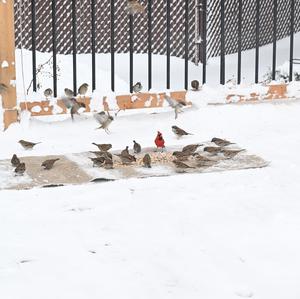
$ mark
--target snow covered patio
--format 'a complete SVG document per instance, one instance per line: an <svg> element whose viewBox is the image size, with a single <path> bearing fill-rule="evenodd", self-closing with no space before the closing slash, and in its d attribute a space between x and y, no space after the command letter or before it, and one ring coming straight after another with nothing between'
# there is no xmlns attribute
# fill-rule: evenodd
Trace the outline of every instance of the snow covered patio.
<svg viewBox="0 0 300 299"><path fill-rule="evenodd" d="M259 169L199 174L189 174L170 177L122 180L103 184L63 187L52 189L34 189L26 191L0 191L1 242L0 247L0 296L5 299L50 298L177 298L247 298L298 299L300 295L299 283L300 271L299 253L300 249L299 153L300 103L296 102L281 104L206 106L184 112L175 123L195 134L178 140L170 130L174 122L173 113L170 109L156 115L150 110L143 113L136 111L121 113L112 125L110 135L95 130L95 122L89 117L84 115L73 123L69 119L46 123L44 118L16 124L0 135L1 159L10 158L12 153L41 156L52 154L89 151L91 142L111 142L114 149L123 148L135 139L145 146L153 146L153 140L158 129L164 133L166 144L184 145L202 140L208 140L213 136L223 136L270 162L269 167ZM33 150L25 152L16 142L22 138L43 142Z"/></svg>

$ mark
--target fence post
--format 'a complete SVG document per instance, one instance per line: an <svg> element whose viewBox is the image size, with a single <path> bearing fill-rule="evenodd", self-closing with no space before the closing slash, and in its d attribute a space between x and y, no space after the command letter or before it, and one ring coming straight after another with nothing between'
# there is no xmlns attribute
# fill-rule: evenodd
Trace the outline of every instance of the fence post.
<svg viewBox="0 0 300 299"><path fill-rule="evenodd" d="M15 46L14 23L14 1L0 1L0 84L4 84L7 86L7 90L4 90L4 88L0 89L0 95L2 98L2 106L4 110L4 128L6 129L12 123L17 122L17 111L15 108L17 104L16 95L16 89L15 82L16 78L15 67Z"/></svg>

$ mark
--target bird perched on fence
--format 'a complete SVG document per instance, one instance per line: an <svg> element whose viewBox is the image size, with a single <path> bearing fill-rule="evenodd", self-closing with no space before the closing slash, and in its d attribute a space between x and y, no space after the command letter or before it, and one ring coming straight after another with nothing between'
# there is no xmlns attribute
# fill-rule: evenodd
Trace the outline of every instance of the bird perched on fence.
<svg viewBox="0 0 300 299"><path fill-rule="evenodd" d="M227 146L233 144L235 144L231 142L224 139L219 138L215 137L213 138L212 138L211 142L212 142L219 146L224 147L222 146Z"/></svg>
<svg viewBox="0 0 300 299"><path fill-rule="evenodd" d="M46 98L47 99L52 96L53 92L51 88L48 88L44 90L44 95Z"/></svg>
<svg viewBox="0 0 300 299"><path fill-rule="evenodd" d="M89 85L86 83L82 84L78 89L78 94L81 96L85 97L86 94L88 90Z"/></svg>
<svg viewBox="0 0 300 299"><path fill-rule="evenodd" d="M16 174L17 175L23 175L26 170L26 167L24 162L22 163L21 163L16 167L14 171Z"/></svg>
<svg viewBox="0 0 300 299"><path fill-rule="evenodd" d="M94 114L94 117L96 120L101 126L98 128L96 129L104 129L106 133L110 133L109 132L108 128L111 123L114 119L109 113L107 110L107 115L103 110L102 112Z"/></svg>
<svg viewBox="0 0 300 299"><path fill-rule="evenodd" d="M70 109L70 112L72 120L74 120L74 115L77 114L79 115L79 110L82 108L86 108L86 107L85 103L79 102L75 98L63 97L62 100L67 109Z"/></svg>
<svg viewBox="0 0 300 299"><path fill-rule="evenodd" d="M228 150L222 149L221 152L224 156L228 158L232 158L234 157L241 152L245 151L245 149L235 150Z"/></svg>
<svg viewBox="0 0 300 299"><path fill-rule="evenodd" d="M140 153L141 151L141 145L134 140L133 139L134 146L133 147L134 153Z"/></svg>
<svg viewBox="0 0 300 299"><path fill-rule="evenodd" d="M43 166L45 170L49 170L53 168L55 162L61 159L57 158L56 159L52 159L46 160L41 164L42 168Z"/></svg>
<svg viewBox="0 0 300 299"><path fill-rule="evenodd" d="M155 142L155 143L157 147L157 149L159 149L163 150L165 147L165 141L163 137L161 131L160 133L158 130L157 135L154 142Z"/></svg>
<svg viewBox="0 0 300 299"><path fill-rule="evenodd" d="M206 147L203 149L206 153L207 152L211 154L215 154L213 155L220 153L222 149L221 147L212 147L208 146L210 147Z"/></svg>
<svg viewBox="0 0 300 299"><path fill-rule="evenodd" d="M191 82L191 86L194 91L198 91L199 89L199 87L200 85L198 80L194 80L192 81Z"/></svg>
<svg viewBox="0 0 300 299"><path fill-rule="evenodd" d="M106 152L112 148L112 144L101 144L91 143L96 146L97 146L100 151L102 152Z"/></svg>
<svg viewBox="0 0 300 299"><path fill-rule="evenodd" d="M188 152L192 154L198 149L198 147L202 146L202 144L191 144L189 145L188 145L184 147L183 146L182 152Z"/></svg>
<svg viewBox="0 0 300 299"><path fill-rule="evenodd" d="M193 134L189 133L175 125L173 125L172 128L173 133L179 138L186 135L191 135Z"/></svg>
<svg viewBox="0 0 300 299"><path fill-rule="evenodd" d="M188 165L187 164L177 160L173 160L172 162L174 163L177 168L186 169L191 168L195 168Z"/></svg>
<svg viewBox="0 0 300 299"><path fill-rule="evenodd" d="M152 163L150 155L148 153L143 157L143 161L144 167L149 168L151 168L151 161Z"/></svg>
<svg viewBox="0 0 300 299"><path fill-rule="evenodd" d="M141 13L145 15L145 7L136 0L127 0L127 10L129 14L133 15L139 13Z"/></svg>
<svg viewBox="0 0 300 299"><path fill-rule="evenodd" d="M35 143L23 140L19 140L18 143L21 144L24 149L29 150L27 149L31 149L36 145L42 143L40 142Z"/></svg>
<svg viewBox="0 0 300 299"><path fill-rule="evenodd" d="M178 101L173 99L169 96L165 94L164 97L168 103L170 107L174 109L175 115L175 119L177 119L179 113L184 111L182 111L182 108L187 105L186 104L184 101Z"/></svg>
<svg viewBox="0 0 300 299"><path fill-rule="evenodd" d="M133 92L136 93L140 93L143 87L141 83L142 82L137 82L133 87Z"/></svg>
<svg viewBox="0 0 300 299"><path fill-rule="evenodd" d="M71 98L75 96L73 91L71 89L67 88L64 89L65 95L66 97Z"/></svg>
<svg viewBox="0 0 300 299"><path fill-rule="evenodd" d="M7 92L8 88L8 86L6 84L2 83L0 83L0 95L2 95Z"/></svg>
<svg viewBox="0 0 300 299"><path fill-rule="evenodd" d="M20 159L18 158L16 154L14 154L11 159L11 163L13 167L17 167L20 163Z"/></svg>

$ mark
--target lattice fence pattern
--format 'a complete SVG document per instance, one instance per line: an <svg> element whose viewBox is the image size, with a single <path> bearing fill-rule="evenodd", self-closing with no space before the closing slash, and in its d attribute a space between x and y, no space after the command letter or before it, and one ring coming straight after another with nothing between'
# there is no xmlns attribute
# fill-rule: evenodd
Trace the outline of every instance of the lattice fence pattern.
<svg viewBox="0 0 300 299"><path fill-rule="evenodd" d="M36 0L36 50L49 53L52 49L51 0ZM72 31L71 0L57 0L57 53L72 54ZM184 0L171 0L171 56L184 57ZM110 0L101 0L96 3L96 52L101 53L110 53ZM77 9L78 42L77 53L91 53L91 13L90 0L77 0ZM208 0L207 17L207 52L209 57L219 55L220 51L220 0ZM153 53L160 54L166 54L166 0L153 0L153 41L152 45ZM23 35L22 42L24 48L31 50L31 0L22 0L23 8L19 7L20 1L16 0L15 5L16 46L21 48L21 31ZM115 0L115 51L120 53L129 51L129 20L126 10L126 0ZM237 49L237 22L238 0L226 0L225 5L225 18L226 54L235 53ZM243 35L242 50L250 49L255 46L255 10L256 0L243 0ZM260 45L264 45L272 41L273 21L272 9L273 1L269 0L261 0ZM139 53L147 53L147 16L139 15L134 17L134 52ZM289 22L290 0L278 0L278 40L289 35ZM195 6L196 0L191 0L189 4L189 59L195 61ZM300 1L296 0L295 19L295 31L300 31ZM147 0L140 1L147 7Z"/></svg>

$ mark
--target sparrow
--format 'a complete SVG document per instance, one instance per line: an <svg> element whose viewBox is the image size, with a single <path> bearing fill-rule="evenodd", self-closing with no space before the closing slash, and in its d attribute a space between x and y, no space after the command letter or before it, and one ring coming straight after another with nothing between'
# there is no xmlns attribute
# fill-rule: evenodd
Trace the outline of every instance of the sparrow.
<svg viewBox="0 0 300 299"><path fill-rule="evenodd" d="M96 158L89 158L93 163L93 167L101 167L103 166L105 162L105 158L103 157L98 157Z"/></svg>
<svg viewBox="0 0 300 299"><path fill-rule="evenodd" d="M183 101L177 101L173 99L169 96L165 94L164 97L168 103L170 107L174 109L175 115L175 119L177 119L179 113L184 111L182 111L183 106L186 106L186 103Z"/></svg>
<svg viewBox="0 0 300 299"><path fill-rule="evenodd" d="M52 96L53 92L51 88L48 88L44 90L44 95L47 99Z"/></svg>
<svg viewBox="0 0 300 299"><path fill-rule="evenodd" d="M94 145L98 147L101 152L106 152L112 148L112 144L101 144L91 143Z"/></svg>
<svg viewBox="0 0 300 299"><path fill-rule="evenodd" d="M172 155L175 156L178 161L187 161L191 155L192 153L180 151L174 151Z"/></svg>
<svg viewBox="0 0 300 299"><path fill-rule="evenodd" d="M86 108L86 107L85 103L78 102L75 98L71 97L73 98L67 97L63 97L62 100L67 109L70 109L71 117L73 121L74 119L74 114L78 114L79 116L79 109L82 108Z"/></svg>
<svg viewBox="0 0 300 299"><path fill-rule="evenodd" d="M192 167L180 161L176 160L172 161L175 165L177 168L183 168L181 169L186 168L184 169L191 168L195 168L193 167Z"/></svg>
<svg viewBox="0 0 300 299"><path fill-rule="evenodd" d="M111 123L114 119L109 113L108 111L107 114L103 111L102 112L94 114L94 117L96 120L101 126L98 128L96 129L104 129L106 133L110 133L109 132L108 128Z"/></svg>
<svg viewBox="0 0 300 299"><path fill-rule="evenodd" d="M206 162L213 161L207 157L204 156L199 154L200 153L195 153L194 152L193 157L195 160L200 161Z"/></svg>
<svg viewBox="0 0 300 299"><path fill-rule="evenodd" d="M106 151L89 151L94 154L98 157L104 157L106 159L112 159L112 154Z"/></svg>
<svg viewBox="0 0 300 299"><path fill-rule="evenodd" d="M125 149L121 151L121 155L128 155L129 153L129 148L127 145Z"/></svg>
<svg viewBox="0 0 300 299"><path fill-rule="evenodd" d="M213 137L215 138L212 138L211 142L215 143L217 145L223 147L223 146L227 146L235 143L231 143L231 142L224 139Z"/></svg>
<svg viewBox="0 0 300 299"><path fill-rule="evenodd" d="M140 153L141 151L141 145L134 140L133 139L134 146L133 147L134 153Z"/></svg>
<svg viewBox="0 0 300 299"><path fill-rule="evenodd" d="M232 158L236 156L238 154L243 151L245 151L245 149L237 150L228 150L222 149L221 152L225 157Z"/></svg>
<svg viewBox="0 0 300 299"><path fill-rule="evenodd" d="M163 138L162 133L158 131L157 134L157 135L154 142L155 142L155 143L157 147L158 148L159 148L163 149L165 146L165 142Z"/></svg>
<svg viewBox="0 0 300 299"><path fill-rule="evenodd" d="M137 82L133 87L133 92L136 93L140 93L143 87L141 83L142 82Z"/></svg>
<svg viewBox="0 0 300 299"><path fill-rule="evenodd" d="M53 168L55 162L59 160L59 158L55 158L57 159L50 159L45 161L41 164L42 168L43 166L45 170L49 170Z"/></svg>
<svg viewBox="0 0 300 299"><path fill-rule="evenodd" d="M173 125L172 128L173 133L179 138L185 135L192 135L191 133L187 133L186 131L182 129L177 126Z"/></svg>
<svg viewBox="0 0 300 299"><path fill-rule="evenodd" d="M198 91L199 89L199 87L200 85L198 80L194 80L192 81L191 82L191 86L193 90Z"/></svg>
<svg viewBox="0 0 300 299"><path fill-rule="evenodd" d="M16 154L14 154L11 159L11 162L12 166L17 167L20 163L20 161Z"/></svg>
<svg viewBox="0 0 300 299"><path fill-rule="evenodd" d="M209 153L212 154L219 154L217 153L221 152L222 148L220 147L213 147L207 146L209 147L206 147L203 149L204 151Z"/></svg>
<svg viewBox="0 0 300 299"><path fill-rule="evenodd" d="M8 88L8 86L6 84L2 83L0 83L0 95L2 95L7 92Z"/></svg>
<svg viewBox="0 0 300 299"><path fill-rule="evenodd" d="M105 158L105 161L103 167L106 169L113 169L113 160L108 158Z"/></svg>
<svg viewBox="0 0 300 299"><path fill-rule="evenodd" d="M20 163L15 169L14 171L16 174L17 175L23 175L26 169L25 163Z"/></svg>
<svg viewBox="0 0 300 299"><path fill-rule="evenodd" d="M67 88L64 89L65 95L65 96L69 98L73 98L75 96L74 93L71 89Z"/></svg>
<svg viewBox="0 0 300 299"><path fill-rule="evenodd" d="M78 94L81 96L85 96L88 90L89 85L86 83L82 84L78 89Z"/></svg>
<svg viewBox="0 0 300 299"><path fill-rule="evenodd" d="M139 13L145 14L145 7L142 5L136 0L127 0L127 10L129 14L133 15Z"/></svg>
<svg viewBox="0 0 300 299"><path fill-rule="evenodd" d="M149 154L145 154L144 158L143 156L143 161L144 167L149 168L151 168L151 158Z"/></svg>
<svg viewBox="0 0 300 299"><path fill-rule="evenodd" d="M189 145L188 145L184 147L183 146L182 152L185 152L194 153L198 148L199 147L203 144L191 144Z"/></svg>
<svg viewBox="0 0 300 299"><path fill-rule="evenodd" d="M39 144L42 142L35 143L23 140L19 140L18 143L20 143L24 149L29 150L27 149L32 149L35 145Z"/></svg>
<svg viewBox="0 0 300 299"><path fill-rule="evenodd" d="M136 160L135 156L131 155L124 150L120 153L122 154L119 154L116 156L120 157L121 160L123 164L129 164L136 161Z"/></svg>

